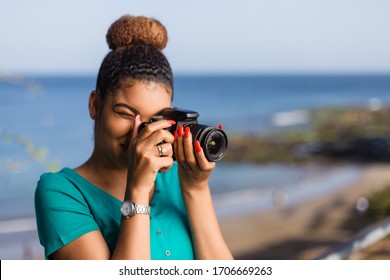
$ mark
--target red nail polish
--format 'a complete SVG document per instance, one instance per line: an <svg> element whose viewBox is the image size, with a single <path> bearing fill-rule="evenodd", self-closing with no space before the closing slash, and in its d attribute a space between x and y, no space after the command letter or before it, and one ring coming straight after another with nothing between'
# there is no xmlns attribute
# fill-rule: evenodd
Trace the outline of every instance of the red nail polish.
<svg viewBox="0 0 390 280"><path fill-rule="evenodd" d="M181 125L179 125L178 130L178 137L182 137L183 135L183 126Z"/></svg>
<svg viewBox="0 0 390 280"><path fill-rule="evenodd" d="M178 135L177 131L174 131L174 140L176 143L178 136Z"/></svg>
<svg viewBox="0 0 390 280"><path fill-rule="evenodd" d="M189 135L190 129L191 128L187 126L185 129L185 132L184 137L186 137L186 139Z"/></svg>
<svg viewBox="0 0 390 280"><path fill-rule="evenodd" d="M221 124L219 124L218 127L218 129L222 130L223 129L223 125Z"/></svg>
<svg viewBox="0 0 390 280"><path fill-rule="evenodd" d="M201 152L202 150L201 146L198 140L196 140L195 143L195 149L197 153Z"/></svg>
<svg viewBox="0 0 390 280"><path fill-rule="evenodd" d="M168 123L172 125L176 124L176 121L172 120L167 120Z"/></svg>

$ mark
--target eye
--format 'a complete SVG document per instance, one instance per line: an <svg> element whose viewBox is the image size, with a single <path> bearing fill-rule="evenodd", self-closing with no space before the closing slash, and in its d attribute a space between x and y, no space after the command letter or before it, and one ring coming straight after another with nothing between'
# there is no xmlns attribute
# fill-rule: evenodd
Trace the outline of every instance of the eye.
<svg viewBox="0 0 390 280"><path fill-rule="evenodd" d="M120 103L116 103L118 104L114 104L113 109L114 113L121 117L131 119L135 119L135 117L138 113L138 111L129 105L128 104Z"/></svg>
<svg viewBox="0 0 390 280"><path fill-rule="evenodd" d="M118 111L114 112L116 113L122 117L132 119L136 118L134 117L136 116L132 113L124 111L120 110L122 111Z"/></svg>

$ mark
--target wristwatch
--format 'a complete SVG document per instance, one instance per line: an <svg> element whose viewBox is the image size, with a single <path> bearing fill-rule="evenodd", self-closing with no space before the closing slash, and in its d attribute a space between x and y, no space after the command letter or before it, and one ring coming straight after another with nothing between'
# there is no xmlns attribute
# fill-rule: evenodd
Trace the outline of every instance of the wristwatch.
<svg viewBox="0 0 390 280"><path fill-rule="evenodd" d="M123 217L128 218L136 214L150 214L150 206L144 205L138 205L130 201L124 201L121 207L121 213Z"/></svg>

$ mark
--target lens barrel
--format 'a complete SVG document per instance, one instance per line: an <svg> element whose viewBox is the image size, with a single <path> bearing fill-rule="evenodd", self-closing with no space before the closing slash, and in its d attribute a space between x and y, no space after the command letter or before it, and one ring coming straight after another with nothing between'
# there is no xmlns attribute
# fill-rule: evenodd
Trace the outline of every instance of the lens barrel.
<svg viewBox="0 0 390 280"><path fill-rule="evenodd" d="M194 138L193 139L194 141L198 140L201 146L208 161L213 162L219 161L225 156L227 149L228 144L228 140L226 134L221 130L214 127L203 125L197 124L199 125L194 125L190 127L191 132Z"/></svg>

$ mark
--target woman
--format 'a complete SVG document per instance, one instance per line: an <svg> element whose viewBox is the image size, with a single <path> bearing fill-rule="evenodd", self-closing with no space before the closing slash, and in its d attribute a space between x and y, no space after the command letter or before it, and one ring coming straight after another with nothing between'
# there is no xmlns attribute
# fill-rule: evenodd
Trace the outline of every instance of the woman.
<svg viewBox="0 0 390 280"><path fill-rule="evenodd" d="M215 163L208 162L198 141L193 144L190 129L179 126L173 135L166 129L175 124L174 120L162 120L152 123L140 130L140 124L170 106L173 95L173 78L170 66L162 51L167 42L167 31L159 21L144 17L123 16L111 25L107 34L108 45L111 49L103 61L98 75L96 90L91 93L89 100L90 117L94 120L94 147L91 157L83 164L75 169L65 168L56 173L47 173L42 175L36 190L35 200L38 230L41 243L45 249L45 257L51 259L231 259L232 255L224 242L213 207L208 182ZM177 163L172 159L174 153Z"/></svg>

